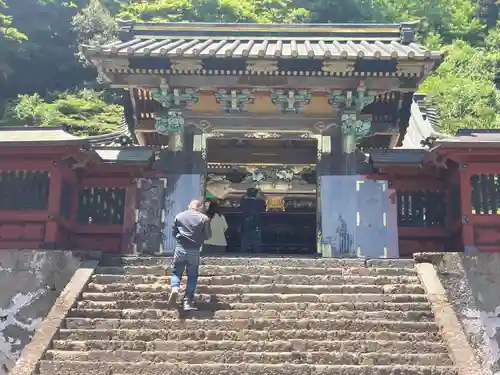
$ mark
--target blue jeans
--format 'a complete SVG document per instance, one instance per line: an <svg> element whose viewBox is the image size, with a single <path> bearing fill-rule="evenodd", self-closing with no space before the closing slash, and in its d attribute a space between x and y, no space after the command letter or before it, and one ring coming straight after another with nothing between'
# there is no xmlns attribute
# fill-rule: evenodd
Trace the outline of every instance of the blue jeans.
<svg viewBox="0 0 500 375"><path fill-rule="evenodd" d="M179 288L183 274L186 270L187 276L187 284L184 299L191 300L193 299L196 289L199 270L200 249L185 249L179 246L176 246L174 253L172 264L172 269L171 288L175 287Z"/></svg>
<svg viewBox="0 0 500 375"><path fill-rule="evenodd" d="M257 253L261 251L262 239L261 229L258 227L247 227L243 228L241 236L241 243L240 252L252 252Z"/></svg>

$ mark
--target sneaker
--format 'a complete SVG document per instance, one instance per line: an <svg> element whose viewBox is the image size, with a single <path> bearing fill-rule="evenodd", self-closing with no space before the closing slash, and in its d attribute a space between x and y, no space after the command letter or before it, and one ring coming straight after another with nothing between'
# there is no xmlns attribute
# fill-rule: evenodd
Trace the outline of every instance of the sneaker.
<svg viewBox="0 0 500 375"><path fill-rule="evenodd" d="M169 296L168 303L170 305L174 305L177 301L178 296L179 292L179 288L177 287L173 287Z"/></svg>
<svg viewBox="0 0 500 375"><path fill-rule="evenodd" d="M197 309L193 304L191 301L185 300L183 303L183 310L186 311L196 311Z"/></svg>

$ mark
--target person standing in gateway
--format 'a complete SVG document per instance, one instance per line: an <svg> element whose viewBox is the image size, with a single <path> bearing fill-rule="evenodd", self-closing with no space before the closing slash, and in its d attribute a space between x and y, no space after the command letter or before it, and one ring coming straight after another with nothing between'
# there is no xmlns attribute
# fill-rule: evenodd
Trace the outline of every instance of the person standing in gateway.
<svg viewBox="0 0 500 375"><path fill-rule="evenodd" d="M266 210L266 204L258 188L248 188L246 193L240 201L240 206L242 214L241 241L240 252L258 253L261 251L262 241L261 227L262 223L261 217L263 212Z"/></svg>
<svg viewBox="0 0 500 375"><path fill-rule="evenodd" d="M216 200L212 199L210 202L208 209L206 213L210 221L211 234L210 238L206 240L203 246L203 250L204 254L222 254L226 252L227 242L225 235L228 228L227 222L224 216L220 210L219 206Z"/></svg>
<svg viewBox="0 0 500 375"><path fill-rule="evenodd" d="M177 241L174 253L172 264L171 291L169 299L169 304L174 304L177 300L180 284L185 270L187 274L187 282L185 294L183 300L183 306L184 310L194 310L193 300L196 289L198 276L200 255L201 248L204 241L211 237L210 223L209 219L203 212L205 208L201 200L192 200L189 205L187 210L176 215L173 225L173 234Z"/></svg>

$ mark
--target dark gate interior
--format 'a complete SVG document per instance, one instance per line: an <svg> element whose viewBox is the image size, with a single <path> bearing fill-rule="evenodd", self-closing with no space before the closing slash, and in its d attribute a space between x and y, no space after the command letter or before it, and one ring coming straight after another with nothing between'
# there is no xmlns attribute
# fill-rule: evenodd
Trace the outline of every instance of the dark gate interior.
<svg viewBox="0 0 500 375"><path fill-rule="evenodd" d="M228 253L238 253L240 248L242 225L242 216L239 204L248 187L256 187L261 191L262 197L266 202L266 210L262 215L262 252L272 254L316 254L316 226L317 204L315 162L316 158L316 141L250 140L225 140L213 140L208 146L208 167L207 186L208 196L218 198L229 227L227 233Z"/></svg>

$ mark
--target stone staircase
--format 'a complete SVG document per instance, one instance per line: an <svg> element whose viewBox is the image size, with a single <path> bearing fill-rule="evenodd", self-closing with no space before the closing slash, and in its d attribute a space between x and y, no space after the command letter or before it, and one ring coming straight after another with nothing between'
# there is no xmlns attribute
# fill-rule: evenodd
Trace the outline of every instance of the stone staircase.
<svg viewBox="0 0 500 375"><path fill-rule="evenodd" d="M169 282L169 258L107 258L100 266L39 365L40 375L230 375L234 374L301 375L456 375L422 287L410 261L366 261L362 260L271 258L223 258L203 258L198 290L198 311L186 313L168 306Z"/></svg>

